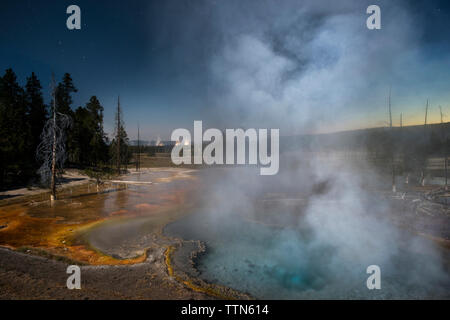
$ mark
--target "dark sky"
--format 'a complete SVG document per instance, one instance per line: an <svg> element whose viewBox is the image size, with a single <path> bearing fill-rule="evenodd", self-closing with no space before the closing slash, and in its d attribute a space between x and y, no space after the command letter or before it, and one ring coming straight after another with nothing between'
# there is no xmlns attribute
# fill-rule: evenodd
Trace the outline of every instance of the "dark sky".
<svg viewBox="0 0 450 320"><path fill-rule="evenodd" d="M74 107L85 104L91 95L97 95L105 109L105 128L111 133L117 96L121 96L127 131L133 140L138 121L145 139L168 138L172 130L179 127L191 128L193 120L204 120L204 127L269 126L281 127L284 134L306 131L324 131L384 125L387 89L392 85L394 113L404 112L405 123L413 124L423 118L421 113L426 99L430 98L432 108L441 103L450 118L450 1L295 1L291 0L227 1L210 0L128 1L61 1L0 0L0 69L13 68L22 84L33 70L41 80L48 102L51 71L60 79L65 71L71 74L79 91L74 97ZM370 4L379 4L382 11L382 30L370 31L365 28L366 8ZM82 30L66 29L66 7L76 3L81 9ZM432 113L431 119L437 121L437 114Z"/></svg>

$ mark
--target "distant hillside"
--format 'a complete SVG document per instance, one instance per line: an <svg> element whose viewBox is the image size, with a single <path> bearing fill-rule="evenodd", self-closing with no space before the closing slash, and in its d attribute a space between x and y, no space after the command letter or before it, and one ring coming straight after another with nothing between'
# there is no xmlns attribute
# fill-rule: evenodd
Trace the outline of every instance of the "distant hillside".
<svg viewBox="0 0 450 320"><path fill-rule="evenodd" d="M385 148L389 146L401 149L405 149L411 147L425 148L428 153L436 153L446 147L450 149L450 121L443 124L436 124L399 127L394 127L391 129L387 127L354 130L323 134L307 135L285 136L280 138L280 147L281 151L287 151L301 148L300 149L313 151L328 150L361 150L374 151Z"/></svg>

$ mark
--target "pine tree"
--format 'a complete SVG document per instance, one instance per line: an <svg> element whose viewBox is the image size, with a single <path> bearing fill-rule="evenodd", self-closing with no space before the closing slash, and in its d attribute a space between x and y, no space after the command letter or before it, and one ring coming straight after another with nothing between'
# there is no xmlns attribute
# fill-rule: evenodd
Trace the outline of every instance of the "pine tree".
<svg viewBox="0 0 450 320"><path fill-rule="evenodd" d="M73 103L72 94L78 92L69 73L65 73L61 82L58 84L56 92L57 92L56 97L56 103L58 107L59 112L67 115L73 117L74 111L70 108Z"/></svg>
<svg viewBox="0 0 450 320"><path fill-rule="evenodd" d="M74 116L74 125L71 134L71 140L67 142L72 145L71 156L71 161L79 165L89 165L89 158L90 154L89 145L91 137L91 123L89 113L87 109L81 106L76 109Z"/></svg>
<svg viewBox="0 0 450 320"><path fill-rule="evenodd" d="M17 81L17 78L12 69L7 69L0 83L0 167L0 188L5 187L5 184L15 184L23 182L28 179L31 171L31 166L27 156L27 148L29 135L27 128L27 110L24 91Z"/></svg>
<svg viewBox="0 0 450 320"><path fill-rule="evenodd" d="M103 162L107 160L107 155L108 151L106 143L106 136L104 132L103 125L103 112L104 108L100 103L96 96L92 96L89 102L87 103L86 108L89 111L91 120L92 136L90 141L91 153L91 162L95 167L99 162Z"/></svg>
<svg viewBox="0 0 450 320"><path fill-rule="evenodd" d="M130 160L131 156L129 149L129 139L127 135L126 131L123 125L120 125L119 134L115 136L115 137L112 141L110 148L111 152L111 158L114 163L119 166L118 168L118 172L122 172L122 168L127 166ZM119 156L118 153L120 149Z"/></svg>
<svg viewBox="0 0 450 320"><path fill-rule="evenodd" d="M75 114L71 107L73 103L72 94L78 92L69 73L65 73L62 80L58 85L56 89L56 104L58 107L58 113L68 115L72 122ZM67 148L68 158L70 162L76 162L75 152L76 148L75 139L74 139L72 130L67 132Z"/></svg>
<svg viewBox="0 0 450 320"><path fill-rule="evenodd" d="M107 162L108 150L106 143L106 136L103 129L103 108L96 96L92 96L84 108L82 107L77 108L74 115L75 121L75 127L73 132L74 154L75 161L85 165L96 166L101 162Z"/></svg>
<svg viewBox="0 0 450 320"><path fill-rule="evenodd" d="M129 141L127 134L124 128L123 122L122 111L120 105L120 98L118 98L118 102L116 114L115 136L110 146L111 159L116 165L117 171L119 175L121 173L121 169L124 164L127 165L130 159L130 154L128 149L128 145Z"/></svg>
<svg viewBox="0 0 450 320"><path fill-rule="evenodd" d="M27 78L27 82L25 88L26 89L25 93L28 112L29 134L30 134L29 143L30 146L29 151L30 159L34 159L34 155L36 151L36 149L40 142L40 135L48 117L48 113L46 105L44 103L41 84L34 72Z"/></svg>

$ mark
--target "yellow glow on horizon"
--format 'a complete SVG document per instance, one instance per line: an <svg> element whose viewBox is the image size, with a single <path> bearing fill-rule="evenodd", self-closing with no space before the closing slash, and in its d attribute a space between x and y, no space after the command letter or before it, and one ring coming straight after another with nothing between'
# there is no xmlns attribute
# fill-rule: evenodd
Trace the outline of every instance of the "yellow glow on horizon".
<svg viewBox="0 0 450 320"><path fill-rule="evenodd" d="M336 125L330 124L322 127L317 130L309 133L313 134L322 134L356 130L360 130L374 128L387 127L389 126L388 122L376 119L373 119L362 122L357 121L344 123L342 122ZM405 117L403 114L402 124L404 127L409 126L417 126L424 125L425 121L425 114L421 115L417 115L410 117ZM427 125L437 124L441 123L440 115L432 115L428 114L427 119ZM399 116L398 119L393 120L393 127L400 127L400 120ZM444 117L443 122L446 123L450 122L450 117Z"/></svg>

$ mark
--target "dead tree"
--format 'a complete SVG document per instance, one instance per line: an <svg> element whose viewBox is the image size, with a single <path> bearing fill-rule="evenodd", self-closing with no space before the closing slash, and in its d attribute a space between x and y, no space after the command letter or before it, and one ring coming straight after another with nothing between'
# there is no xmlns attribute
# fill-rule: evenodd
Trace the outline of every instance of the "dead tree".
<svg viewBox="0 0 450 320"><path fill-rule="evenodd" d="M447 138L443 120L443 117L444 115L442 111L442 107L440 106L439 105L440 115L440 120L442 132L442 137L444 145L443 149L444 165L445 186L445 190L449 189L448 188L448 169L447 150L447 146L446 141L447 143Z"/></svg>
<svg viewBox="0 0 450 320"><path fill-rule="evenodd" d="M124 165L126 170L128 163L130 154L128 148L128 140L126 132L124 128L121 105L120 104L120 97L118 100L117 111L115 117L116 124L115 125L115 137L111 149L113 151L113 155L112 162L116 161L117 170L117 174L121 175L122 171L122 165Z"/></svg>
<svg viewBox="0 0 450 320"><path fill-rule="evenodd" d="M395 149L393 145L394 137L393 133L392 118L391 99L391 89L390 87L389 94L388 103L389 117L389 121L391 137L391 144L392 142L391 149L392 147L391 154L392 174L392 192L394 193L396 192L396 188L395 169Z"/></svg>
<svg viewBox="0 0 450 320"><path fill-rule="evenodd" d="M121 173L121 148L120 144L121 138L120 136L121 132L121 121L120 116L121 112L120 105L120 96L118 96L118 101L116 119L116 123L117 121L116 128L116 133L117 161L117 169L119 176Z"/></svg>
<svg viewBox="0 0 450 320"><path fill-rule="evenodd" d="M137 149L136 166L136 171L140 171L140 135L139 128L139 124L138 122L137 131L138 135L137 144Z"/></svg>
<svg viewBox="0 0 450 320"><path fill-rule="evenodd" d="M406 168L406 160L405 151L403 147L402 146L402 150L403 168L403 172L406 172L405 183L407 186L409 183L409 175L408 168ZM403 113L400 113L400 129L401 143L403 143Z"/></svg>
<svg viewBox="0 0 450 320"><path fill-rule="evenodd" d="M421 185L424 186L425 186L425 169L427 161L426 156L425 154L424 156L425 158L422 165L421 176ZM429 106L429 102L428 99L427 99L425 111L424 129L424 138L426 135L427 118Z"/></svg>
<svg viewBox="0 0 450 320"><path fill-rule="evenodd" d="M52 74L52 101L51 116L45 124L41 136L41 141L36 150L36 157L42 164L38 171L42 182L46 185L50 185L51 195L50 200L53 201L56 199L56 193L57 175L62 171L63 165L66 159L65 140L65 135L66 129L70 126L71 122L70 117L57 111L56 96L56 89L54 77Z"/></svg>

